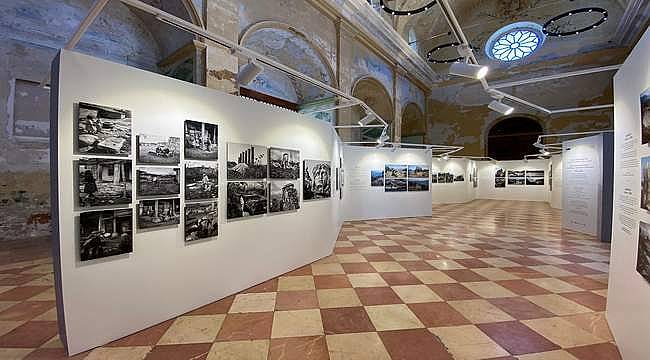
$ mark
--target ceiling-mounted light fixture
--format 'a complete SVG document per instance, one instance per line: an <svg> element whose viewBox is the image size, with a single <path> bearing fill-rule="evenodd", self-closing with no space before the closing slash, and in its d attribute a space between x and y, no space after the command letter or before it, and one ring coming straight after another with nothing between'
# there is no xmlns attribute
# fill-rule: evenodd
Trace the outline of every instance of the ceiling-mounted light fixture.
<svg viewBox="0 0 650 360"><path fill-rule="evenodd" d="M550 152L546 150L545 149L542 153L542 155L547 156L551 155L550 154Z"/></svg>
<svg viewBox="0 0 650 360"><path fill-rule="evenodd" d="M443 155L442 159L446 161L449 160L449 156L446 154L444 155Z"/></svg>
<svg viewBox="0 0 650 360"><path fill-rule="evenodd" d="M509 115L513 113L515 109L513 107L503 103L499 100L493 100L488 106L488 108L492 110L500 113L504 115Z"/></svg>
<svg viewBox="0 0 650 360"><path fill-rule="evenodd" d="M377 140L377 142L380 147L384 145L385 142L389 139L388 135L387 135L385 130L384 130L381 135Z"/></svg>
<svg viewBox="0 0 650 360"><path fill-rule="evenodd" d="M368 113L367 115L358 122L359 126L363 127L367 125L376 119L374 114L372 113Z"/></svg>
<svg viewBox="0 0 650 360"><path fill-rule="evenodd" d="M458 63L454 63L450 66L449 73L453 75L461 76L478 80L483 79L487 74L490 69L486 66L478 65L461 62L456 62Z"/></svg>
<svg viewBox="0 0 650 360"><path fill-rule="evenodd" d="M264 69L264 68L255 61L252 60L247 64L242 67L239 72L237 78L238 83L242 85L247 85L251 83Z"/></svg>

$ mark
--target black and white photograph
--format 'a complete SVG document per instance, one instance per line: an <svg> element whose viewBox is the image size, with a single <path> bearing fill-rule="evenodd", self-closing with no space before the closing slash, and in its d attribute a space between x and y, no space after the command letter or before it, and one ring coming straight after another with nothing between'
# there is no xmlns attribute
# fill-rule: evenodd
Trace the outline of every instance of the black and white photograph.
<svg viewBox="0 0 650 360"><path fill-rule="evenodd" d="M429 191L429 180L424 178L409 178L408 181L408 191Z"/></svg>
<svg viewBox="0 0 650 360"><path fill-rule="evenodd" d="M218 198L218 165L214 162L204 162L190 161L185 163L185 200L205 200Z"/></svg>
<svg viewBox="0 0 650 360"><path fill-rule="evenodd" d="M300 207L299 182L294 180L294 181L289 180L289 181L276 180L270 182L269 191L269 212L273 213L298 210Z"/></svg>
<svg viewBox="0 0 650 360"><path fill-rule="evenodd" d="M216 202L198 203L186 204L185 207L184 229L185 237L185 242L188 243L195 241L212 238L218 236L218 203Z"/></svg>
<svg viewBox="0 0 650 360"><path fill-rule="evenodd" d="M386 178L385 181L384 191L387 192L406 192L407 190L407 179L399 179L391 178L393 179Z"/></svg>
<svg viewBox="0 0 650 360"><path fill-rule="evenodd" d="M446 183L453 183L455 181L456 177L451 173L446 173Z"/></svg>
<svg viewBox="0 0 650 360"><path fill-rule="evenodd" d="M526 173L526 185L544 185L545 183L545 171L543 170L527 170Z"/></svg>
<svg viewBox="0 0 650 360"><path fill-rule="evenodd" d="M218 160L218 125L190 120L186 120L184 126L184 150L185 160L193 160L214 161Z"/></svg>
<svg viewBox="0 0 650 360"><path fill-rule="evenodd" d="M251 181L247 182L227 182L227 219L234 219L266 214L268 206L267 195L267 185L265 181Z"/></svg>
<svg viewBox="0 0 650 360"><path fill-rule="evenodd" d="M639 227L639 237L638 244L637 261L636 268L638 273L642 276L650 283L650 225L640 220Z"/></svg>
<svg viewBox="0 0 650 360"><path fill-rule="evenodd" d="M419 165L408 165L408 177L411 178L429 178L429 169L427 166Z"/></svg>
<svg viewBox="0 0 650 360"><path fill-rule="evenodd" d="M227 143L227 180L255 180L267 178L268 166L268 152L266 147L248 144L232 143Z"/></svg>
<svg viewBox="0 0 650 360"><path fill-rule="evenodd" d="M641 208L650 211L650 156L641 158L641 194L640 198L641 204Z"/></svg>
<svg viewBox="0 0 650 360"><path fill-rule="evenodd" d="M180 198L174 198L172 199L167 199L145 200L140 201L138 205L138 210L137 223L138 229L148 229L160 227L172 226L180 224Z"/></svg>
<svg viewBox="0 0 650 360"><path fill-rule="evenodd" d="M505 169L501 168L497 168L495 172L495 178L502 177L506 178L506 173Z"/></svg>
<svg viewBox="0 0 650 360"><path fill-rule="evenodd" d="M641 107L641 115L642 137L642 144L646 144L650 142L650 87L642 93L640 97Z"/></svg>
<svg viewBox="0 0 650 360"><path fill-rule="evenodd" d="M296 180L300 178L300 152L297 150L284 149L271 147L269 150L269 177L272 179L279 179Z"/></svg>
<svg viewBox="0 0 650 360"><path fill-rule="evenodd" d="M303 200L310 200L325 199L331 197L331 162L327 161L313 160L303 160ZM339 175L337 170L336 174L337 178L337 185L339 181L338 177Z"/></svg>
<svg viewBox="0 0 650 360"><path fill-rule="evenodd" d="M144 165L178 165L180 162L180 137L171 137L151 135L141 135L136 136L137 148L137 163Z"/></svg>
<svg viewBox="0 0 650 360"><path fill-rule="evenodd" d="M408 170L408 166L406 165L400 165L386 164L385 167L385 178L402 178L406 179Z"/></svg>
<svg viewBox="0 0 650 360"><path fill-rule="evenodd" d="M131 160L110 159L92 158L94 159L82 159L78 161L78 206L86 208L118 205L131 203L132 199L132 164Z"/></svg>
<svg viewBox="0 0 650 360"><path fill-rule="evenodd" d="M438 182L439 183L446 183L447 181L447 173L440 172L437 174Z"/></svg>
<svg viewBox="0 0 650 360"><path fill-rule="evenodd" d="M506 186L506 178L504 177L495 177L495 188L505 188Z"/></svg>
<svg viewBox="0 0 650 360"><path fill-rule="evenodd" d="M371 170L371 186L374 187L383 187L384 185L384 170Z"/></svg>
<svg viewBox="0 0 650 360"><path fill-rule="evenodd" d="M551 163L549 167L549 191L553 191L553 164Z"/></svg>
<svg viewBox="0 0 650 360"><path fill-rule="evenodd" d="M437 173L433 173L431 177L431 183L434 184L438 183L438 175Z"/></svg>
<svg viewBox="0 0 650 360"><path fill-rule="evenodd" d="M525 185L526 183L526 171L524 170L508 170L507 173L507 185Z"/></svg>
<svg viewBox="0 0 650 360"><path fill-rule="evenodd" d="M464 175L460 174L462 175L457 175L453 178L453 182L463 182L465 181L464 176Z"/></svg>
<svg viewBox="0 0 650 360"><path fill-rule="evenodd" d="M477 188L478 186L478 170L475 166L472 170L473 177L472 180L473 188Z"/></svg>
<svg viewBox="0 0 650 360"><path fill-rule="evenodd" d="M132 118L131 111L81 102L78 106L77 131L77 150L79 154L105 155L118 156L127 156L131 154L131 132Z"/></svg>
<svg viewBox="0 0 650 360"><path fill-rule="evenodd" d="M137 172L138 194L139 197L155 196L176 195L180 194L180 168L146 167L148 168L138 168Z"/></svg>
<svg viewBox="0 0 650 360"><path fill-rule="evenodd" d="M133 250L133 230L132 209L121 209L117 210L110 210L87 212L80 213L79 244L79 258L81 262L118 255L131 253Z"/></svg>

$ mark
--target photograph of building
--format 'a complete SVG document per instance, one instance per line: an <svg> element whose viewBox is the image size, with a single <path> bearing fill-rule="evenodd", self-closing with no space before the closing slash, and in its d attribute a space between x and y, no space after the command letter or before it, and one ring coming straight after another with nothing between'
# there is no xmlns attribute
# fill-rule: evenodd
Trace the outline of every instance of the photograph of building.
<svg viewBox="0 0 650 360"><path fill-rule="evenodd" d="M269 193L269 212L273 213L296 210L300 208L299 181L286 181L276 180L270 182Z"/></svg>
<svg viewBox="0 0 650 360"><path fill-rule="evenodd" d="M272 179L282 179L295 180L300 178L300 151L295 150L276 148L271 147L269 150L269 157L270 161L269 168L269 177Z"/></svg>
<svg viewBox="0 0 650 360"><path fill-rule="evenodd" d="M143 200L139 202L138 207L137 225L139 229L145 229L178 225L180 222L181 211L180 210L180 199L176 198L172 199Z"/></svg>
<svg viewBox="0 0 650 360"><path fill-rule="evenodd" d="M641 107L642 143L643 144L648 144L650 141L650 87L642 93L640 97Z"/></svg>
<svg viewBox="0 0 650 360"><path fill-rule="evenodd" d="M650 211L650 156L641 158L641 167L640 171L641 177L641 192L640 196L641 208Z"/></svg>
<svg viewBox="0 0 650 360"><path fill-rule="evenodd" d="M137 181L138 187L137 191L138 197L156 196L175 195L180 194L180 168L147 167L145 168L138 168L137 173Z"/></svg>
<svg viewBox="0 0 650 360"><path fill-rule="evenodd" d="M186 160L195 160L214 161L218 159L218 126L215 124L206 123L190 120L186 120L184 124L184 144L185 148L184 153Z"/></svg>
<svg viewBox="0 0 650 360"><path fill-rule="evenodd" d="M268 152L266 147L247 144L231 143L227 143L227 180L250 180L263 179L267 178L268 168Z"/></svg>
<svg viewBox="0 0 650 360"><path fill-rule="evenodd" d="M79 258L81 262L97 259L118 255L130 253L133 251L133 240L132 209L120 209L118 210L108 210L102 211L84 212L80 214L79 226Z"/></svg>
<svg viewBox="0 0 650 360"><path fill-rule="evenodd" d="M180 162L180 137L171 137L151 135L136 135L137 147L137 163L143 165L178 165Z"/></svg>
<svg viewBox="0 0 650 360"><path fill-rule="evenodd" d="M79 154L126 156L131 155L131 111L80 102L78 106L77 131L78 132L77 143L77 150Z"/></svg>
<svg viewBox="0 0 650 360"><path fill-rule="evenodd" d="M132 199L132 164L131 160L124 160L92 158L78 160L78 207L91 207L108 206L131 203Z"/></svg>
<svg viewBox="0 0 650 360"><path fill-rule="evenodd" d="M636 268L637 272L645 279L650 283L650 224L640 221L639 226L639 234L637 255Z"/></svg>

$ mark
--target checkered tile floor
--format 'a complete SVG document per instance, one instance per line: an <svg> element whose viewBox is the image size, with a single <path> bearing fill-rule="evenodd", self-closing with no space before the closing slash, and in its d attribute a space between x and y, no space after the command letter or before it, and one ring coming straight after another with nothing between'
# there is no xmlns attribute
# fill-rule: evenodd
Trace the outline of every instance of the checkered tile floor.
<svg viewBox="0 0 650 360"><path fill-rule="evenodd" d="M561 231L561 213L541 203L476 201L469 204L434 206L434 217L351 222L344 225L333 255L227 298L76 357L80 359L210 359L373 359L434 359L611 360L620 359L604 316L609 254L608 246L583 235ZM64 354L57 336L51 259L0 265L0 359L60 359Z"/></svg>

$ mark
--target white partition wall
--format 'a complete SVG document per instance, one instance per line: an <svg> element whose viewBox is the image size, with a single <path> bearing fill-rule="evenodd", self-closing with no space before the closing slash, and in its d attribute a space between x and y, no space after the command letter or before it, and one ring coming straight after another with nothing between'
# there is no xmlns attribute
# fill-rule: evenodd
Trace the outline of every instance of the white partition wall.
<svg viewBox="0 0 650 360"><path fill-rule="evenodd" d="M563 184L562 159L562 155L552 155L549 166L549 177L552 171L552 176L549 180L550 200L550 204L552 208L558 209L562 209Z"/></svg>
<svg viewBox="0 0 650 360"><path fill-rule="evenodd" d="M627 360L648 360L648 342L650 331L650 283L636 271L640 222L650 223L650 212L640 208L641 200L641 182L640 159L650 156L650 147L646 144L642 145L640 95L650 87L650 31L647 30L614 78L614 95L615 99L614 120L615 135L614 192L614 204L612 246L608 291L607 316L622 357Z"/></svg>
<svg viewBox="0 0 650 360"><path fill-rule="evenodd" d="M52 154L53 204L55 228L55 270L61 337L71 355L130 334L224 297L330 254L342 223L340 202L334 189L330 199L302 202L298 211L234 221L226 221L226 142L233 142L298 149L302 158L338 162L341 155L338 137L330 125L288 111L147 72L63 50L53 68ZM183 137L183 122L188 119L219 125L219 236L194 244L185 244L183 224L147 232L134 230L133 253L81 263L78 252L80 210L75 207L75 180L78 176L74 167L74 138L77 127L75 105L84 102L132 110L132 149L135 149L135 135L147 134ZM404 161L430 160L422 151L418 156L404 153ZM128 206L136 212L137 200L134 192L133 200ZM411 194L406 194L405 202L412 201ZM135 150L131 156L135 169ZM184 203L181 189L181 212ZM428 215L432 213L427 199ZM412 215L427 215L424 211Z"/></svg>
<svg viewBox="0 0 650 360"><path fill-rule="evenodd" d="M431 195L429 191L386 192L383 186L371 186L371 170L384 170L385 164L404 165L421 165L429 168L431 161L431 151L398 149L394 151L390 149L378 149L371 147L343 146L345 174L345 182L343 198L343 206L345 214L345 220L360 220L384 218L432 216Z"/></svg>
<svg viewBox="0 0 650 360"><path fill-rule="evenodd" d="M548 181L548 177L549 160L536 159L527 161L500 161L496 163L490 162L478 162L479 184L477 198L481 199L504 200L531 201L549 201L550 195ZM544 185L516 185L508 184L506 178L506 187L495 187L495 173L497 169L512 170L516 171L537 170L544 171Z"/></svg>
<svg viewBox="0 0 650 360"><path fill-rule="evenodd" d="M469 202L475 199L474 189L470 180L471 169L474 163L473 161L463 158L451 158L447 160L440 158L434 158L432 164L432 174L443 173L449 173L456 176L463 175L463 181L455 181L452 183L443 183L439 181L433 184L431 194L433 204L464 203Z"/></svg>

